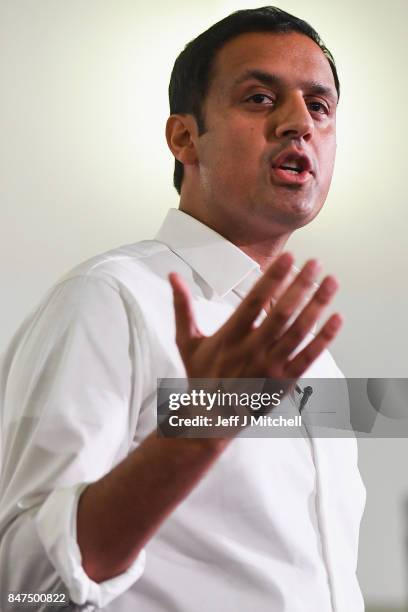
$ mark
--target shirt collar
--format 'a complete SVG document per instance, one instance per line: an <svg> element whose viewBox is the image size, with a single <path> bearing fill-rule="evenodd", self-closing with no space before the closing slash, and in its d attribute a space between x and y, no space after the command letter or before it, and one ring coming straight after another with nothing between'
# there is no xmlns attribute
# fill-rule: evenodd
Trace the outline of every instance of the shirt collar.
<svg viewBox="0 0 408 612"><path fill-rule="evenodd" d="M165 244L199 274L212 289L221 297L225 296L229 291L234 290L241 296L245 295L260 275L261 271L258 264L237 247L210 228L193 217L179 210L172 208L168 212L164 221L156 236L156 240Z"/></svg>

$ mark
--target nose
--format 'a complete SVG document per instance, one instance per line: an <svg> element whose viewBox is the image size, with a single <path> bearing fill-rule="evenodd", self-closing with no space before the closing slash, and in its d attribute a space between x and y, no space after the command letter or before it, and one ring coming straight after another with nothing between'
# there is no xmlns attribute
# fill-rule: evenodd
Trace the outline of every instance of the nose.
<svg viewBox="0 0 408 612"><path fill-rule="evenodd" d="M312 138L314 130L314 122L303 96L299 93L294 95L282 102L280 108L274 113L275 135L279 139L283 138L302 139L308 142Z"/></svg>

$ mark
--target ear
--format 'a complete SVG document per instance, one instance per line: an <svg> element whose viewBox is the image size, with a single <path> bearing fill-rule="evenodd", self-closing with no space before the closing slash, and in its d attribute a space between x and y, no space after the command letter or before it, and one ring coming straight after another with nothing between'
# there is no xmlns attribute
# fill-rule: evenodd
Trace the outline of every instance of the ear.
<svg viewBox="0 0 408 612"><path fill-rule="evenodd" d="M168 145L175 158L182 163L186 165L191 165L196 163L197 159L197 155L194 141L197 131L196 121L192 115L186 115L174 114L169 117L166 124L166 137Z"/></svg>

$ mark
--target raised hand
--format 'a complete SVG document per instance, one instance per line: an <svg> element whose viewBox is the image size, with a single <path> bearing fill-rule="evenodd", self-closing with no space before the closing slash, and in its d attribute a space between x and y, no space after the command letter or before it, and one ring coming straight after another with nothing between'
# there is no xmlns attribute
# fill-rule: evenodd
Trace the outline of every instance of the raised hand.
<svg viewBox="0 0 408 612"><path fill-rule="evenodd" d="M309 343L299 350L307 335L332 299L338 287L337 281L331 276L326 277L306 305L302 306L320 270L319 263L313 260L308 261L286 289L294 258L287 252L277 258L255 285L233 314L213 336L203 336L195 321L189 289L178 274L172 273L169 277L173 289L176 324L176 341L189 378L253 378L298 379L333 340L341 327L342 320L339 314L333 314ZM264 308L269 312L260 325L256 326L255 322ZM292 323L291 318L301 309ZM269 306L273 300L275 306Z"/></svg>

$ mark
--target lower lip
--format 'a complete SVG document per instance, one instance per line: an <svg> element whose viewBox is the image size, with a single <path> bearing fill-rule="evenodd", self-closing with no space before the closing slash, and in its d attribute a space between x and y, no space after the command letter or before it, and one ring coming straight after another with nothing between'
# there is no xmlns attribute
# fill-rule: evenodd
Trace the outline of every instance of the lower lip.
<svg viewBox="0 0 408 612"><path fill-rule="evenodd" d="M312 178L312 174L308 171L303 171L299 173L293 173L290 171L277 167L271 167L272 176L280 181L280 182L288 184L303 184Z"/></svg>

